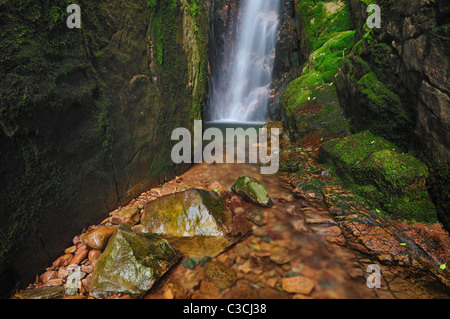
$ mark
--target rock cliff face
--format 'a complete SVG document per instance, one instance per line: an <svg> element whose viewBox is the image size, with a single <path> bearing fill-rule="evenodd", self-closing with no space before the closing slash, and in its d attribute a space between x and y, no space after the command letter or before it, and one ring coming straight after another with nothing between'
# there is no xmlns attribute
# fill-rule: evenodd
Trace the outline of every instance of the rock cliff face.
<svg viewBox="0 0 450 319"><path fill-rule="evenodd" d="M406 151L414 151L420 159L427 163L430 170L429 187L439 212L441 220L449 230L450 224L448 194L450 146L449 130L450 92L449 82L450 70L450 35L449 20L450 6L448 1L427 1L423 0L411 1L400 0L394 1L366 1L350 0L353 26L356 30L356 44L352 52L343 65L336 82L340 102L350 119L354 130L359 131L367 129L396 143ZM382 24L380 29L369 30L365 25L367 17L366 8L369 3L380 4Z"/></svg>
<svg viewBox="0 0 450 319"><path fill-rule="evenodd" d="M389 138L407 148L425 148L431 151L444 161L448 161L450 156L450 141L448 133L450 126L450 119L448 115L450 104L449 94L450 58L450 33L448 17L450 7L446 1L406 1L400 0L389 2L377 1L381 8L382 26L362 35L368 30L364 25L368 15L366 11L367 1L351 0L352 23L362 37L350 58L345 64L338 80L338 91L343 105L353 116L353 125L357 130L372 129L375 133Z"/></svg>
<svg viewBox="0 0 450 319"><path fill-rule="evenodd" d="M145 189L174 176L187 168L173 165L170 159L170 135L174 127L192 128L194 119L200 118L206 96L209 14L208 1L175 0L171 1L80 1L82 25L81 29L67 29L66 1L43 1L31 4L27 1L3 1L0 5L0 24L2 29L0 111L0 181L3 186L0 196L1 242L0 255L1 259L2 287L9 289L13 284L27 282L34 276L35 270L47 265L70 240L72 232L97 221L105 214L139 194Z"/></svg>
<svg viewBox="0 0 450 319"><path fill-rule="evenodd" d="M209 56L210 77L209 78L209 89L225 93L230 81L231 72L227 72L232 68L232 63L235 52L235 42L238 30L240 17L239 11L241 0L216 0L211 1L210 12L211 20L209 34L210 41ZM208 110L212 109L207 105L205 113L205 119L209 118Z"/></svg>
<svg viewBox="0 0 450 319"><path fill-rule="evenodd" d="M269 102L269 117L273 120L281 120L283 117L283 111L280 105L280 100L281 94L290 82L299 75L297 71L298 67L304 63L308 55L308 51L304 46L304 37L301 36L302 32L302 25L296 14L295 4L295 0L286 0L281 2L279 29L279 35L276 48L276 54L274 62L273 77L273 90Z"/></svg>

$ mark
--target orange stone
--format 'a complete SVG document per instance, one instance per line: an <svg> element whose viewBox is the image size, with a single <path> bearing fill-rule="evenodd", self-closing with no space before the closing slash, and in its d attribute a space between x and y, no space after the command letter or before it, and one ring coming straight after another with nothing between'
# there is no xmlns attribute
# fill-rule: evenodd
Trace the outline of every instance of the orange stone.
<svg viewBox="0 0 450 319"><path fill-rule="evenodd" d="M112 236L116 229L116 227L114 226L104 226L97 228L90 231L81 235L81 240L85 245L94 249L104 249L106 246L110 237Z"/></svg>
<svg viewBox="0 0 450 319"><path fill-rule="evenodd" d="M44 285L44 286L49 287L58 286L62 286L64 282L63 278L55 278L48 280Z"/></svg>
<svg viewBox="0 0 450 319"><path fill-rule="evenodd" d="M94 249L89 252L88 257L89 261L93 262L97 261L100 256L102 253L102 251L97 249Z"/></svg>
<svg viewBox="0 0 450 319"><path fill-rule="evenodd" d="M75 245L74 246L68 247L64 252L67 254L71 254L76 252L77 248Z"/></svg>
<svg viewBox="0 0 450 319"><path fill-rule="evenodd" d="M83 249L75 254L75 256L71 259L70 264L70 265L74 264L77 265L83 261L87 256L88 255L88 251L87 249Z"/></svg>
<svg viewBox="0 0 450 319"><path fill-rule="evenodd" d="M55 271L47 271L39 277L40 282L46 283L47 282L51 279L57 277L57 272Z"/></svg>
<svg viewBox="0 0 450 319"><path fill-rule="evenodd" d="M312 291L314 287L314 281L305 277L299 276L295 276L297 277L282 278L281 284L283 290L289 293L301 294L305 295L309 295Z"/></svg>

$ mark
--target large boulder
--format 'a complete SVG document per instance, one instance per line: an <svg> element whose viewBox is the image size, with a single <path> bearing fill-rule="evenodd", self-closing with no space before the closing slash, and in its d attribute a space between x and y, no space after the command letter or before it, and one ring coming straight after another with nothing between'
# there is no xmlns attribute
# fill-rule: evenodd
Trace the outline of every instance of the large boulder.
<svg viewBox="0 0 450 319"><path fill-rule="evenodd" d="M256 179L252 177L246 176L240 176L235 182L232 187L232 190L236 193L241 196L245 199L253 203L264 207L269 206L270 202L270 198L266 189L261 183L261 182Z"/></svg>
<svg viewBox="0 0 450 319"><path fill-rule="evenodd" d="M174 248L183 253L193 256L216 256L237 241L247 230L246 225L246 221L238 216L233 216L232 213L224 203L218 193L197 189L190 189L185 191L176 193L161 197L149 203L145 206L141 221L142 225L148 228L151 233L159 234L168 240Z"/></svg>
<svg viewBox="0 0 450 319"><path fill-rule="evenodd" d="M377 210L381 209L395 218L425 222L433 222L437 220L435 207L428 194L427 187L428 169L426 165L411 155L398 153L397 147L383 138L366 131L345 138L332 140L326 143L320 148L319 157L321 161L331 163L334 171L346 185L360 195L372 206Z"/></svg>
<svg viewBox="0 0 450 319"><path fill-rule="evenodd" d="M96 298L105 298L116 293L123 293L128 294L134 298L142 297L166 271L178 261L179 256L175 250L171 247L167 241L154 234L133 233L130 227L125 225L120 225L110 239L107 246L98 261L93 273L90 295Z"/></svg>

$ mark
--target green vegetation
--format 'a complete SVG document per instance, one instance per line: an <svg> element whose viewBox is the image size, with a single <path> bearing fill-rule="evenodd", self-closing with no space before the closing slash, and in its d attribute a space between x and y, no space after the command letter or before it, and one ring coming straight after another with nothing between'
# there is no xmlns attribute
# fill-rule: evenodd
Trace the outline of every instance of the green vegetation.
<svg viewBox="0 0 450 319"><path fill-rule="evenodd" d="M428 180L430 185L429 190L429 194L436 206L438 216L440 221L444 224L446 229L450 229L450 200L449 202L450 194L450 164L447 162L443 162L436 157L437 156L430 154L425 155L428 159L426 162L429 169L429 175L430 175Z"/></svg>
<svg viewBox="0 0 450 319"><path fill-rule="evenodd" d="M374 38L373 30L361 25L357 27L364 32L355 44L356 31L350 31L350 16L347 2L329 1L305 1L298 1L297 10L305 42L305 49L310 51L309 59L303 67L300 77L290 83L281 98L281 104L287 116L288 130L292 139L306 145L316 145L335 137L344 136L350 132L363 132L344 139L335 139L325 144L320 150L319 155L322 161L329 163L337 179L356 194L359 200L363 201L378 212L395 218L431 222L437 221L437 214L442 217L446 213L439 213L448 209L448 188L443 181L448 181L448 165L435 160L427 166L410 154L400 154L411 145L411 134L416 115L412 109L407 92L398 76L385 70L393 70L402 63L394 48ZM289 162L282 162L282 167L292 172L298 170L298 159L289 156ZM434 41L445 40L446 30L436 27L432 33ZM433 186L428 191L427 184L431 181ZM394 20L400 18L391 12ZM344 114L349 116L350 121L346 120ZM363 1L368 5L374 1ZM431 195L437 206L430 199ZM301 174L302 169L295 174Z"/></svg>
<svg viewBox="0 0 450 319"><path fill-rule="evenodd" d="M292 82L286 90L282 98L282 103L285 108L288 115L296 108L302 104L314 98L313 90L323 88L328 86L332 86L339 68L344 59L345 51L349 52L353 44L354 31L347 31L338 34L334 37L329 39L324 45L311 54L308 62L304 68L301 76Z"/></svg>
<svg viewBox="0 0 450 319"><path fill-rule="evenodd" d="M263 206L269 206L270 202L270 198L268 194L266 189L259 180L248 176L240 176L234 183L231 188L233 192L237 193L244 198L258 205Z"/></svg>
<svg viewBox="0 0 450 319"><path fill-rule="evenodd" d="M341 32L350 30L351 26L351 18L347 3L330 0L326 1L303 0L299 2L297 9L298 15L302 22L305 34L307 38L308 46L311 52L316 50L323 46L324 43Z"/></svg>
<svg viewBox="0 0 450 319"><path fill-rule="evenodd" d="M353 100L345 101L342 106L352 115L351 126L354 131L369 130L374 133L394 142L405 150L410 142L410 136L414 119L414 113L411 109L406 90L400 85L401 81L391 73L385 71L392 69L394 65L400 62L398 57L389 46L374 39L370 30L363 37L354 47L351 53L345 60L337 79L337 88L342 96L346 86L351 85L361 98L357 101Z"/></svg>
<svg viewBox="0 0 450 319"><path fill-rule="evenodd" d="M392 217L404 220L413 220L428 223L437 222L436 209L428 194L426 183L428 176L428 170L427 166L409 154L401 154L397 152L397 147L386 140L367 131L365 131L345 138L332 140L321 147L319 156L321 160L332 164L332 169L345 185L355 193L363 197L368 204L377 210L381 210Z"/></svg>
<svg viewBox="0 0 450 319"><path fill-rule="evenodd" d="M317 2L308 0L299 2L297 9L298 15L302 21L303 31L306 36L306 45L305 50L310 50L310 56L302 71L300 77L291 82L284 92L281 98L281 105L288 118L290 134L295 140L303 139L309 132L320 131L323 136L339 136L348 131L349 127L339 103L335 88L335 78L346 56L352 50L355 32L350 30L350 15L348 11L348 7L344 2L330 1Z"/></svg>

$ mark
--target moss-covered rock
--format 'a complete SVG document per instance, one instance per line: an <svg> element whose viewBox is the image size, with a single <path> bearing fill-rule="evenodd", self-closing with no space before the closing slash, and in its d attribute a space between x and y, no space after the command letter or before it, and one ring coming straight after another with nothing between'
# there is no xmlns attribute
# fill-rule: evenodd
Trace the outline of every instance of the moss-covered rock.
<svg viewBox="0 0 450 319"><path fill-rule="evenodd" d="M344 110L340 106L334 83L336 75L346 55L350 52L353 45L355 32L350 30L350 25L341 22L349 17L347 10L347 6L339 2L319 3L313 8L306 6L311 1L303 1L299 5L302 9L299 14L304 24L304 31L307 35L308 48L311 52L300 76L291 82L284 91L280 100L281 108L286 116L285 122L287 130L294 141L304 138L311 132L319 132L324 137L335 137L343 135L350 129L344 115ZM339 26L332 26L335 21L342 21L337 22ZM314 32L319 32L320 37ZM312 19L307 21L304 19Z"/></svg>
<svg viewBox="0 0 450 319"><path fill-rule="evenodd" d="M232 186L232 191L233 191L241 196L245 199L251 202L261 206L268 206L270 203L270 198L265 187L261 183L261 182L254 178L247 176L240 176L235 182Z"/></svg>
<svg viewBox="0 0 450 319"><path fill-rule="evenodd" d="M395 145L389 142L384 139L374 135L370 131L365 131L340 139L335 139L328 142L320 148L319 156L319 160L323 162L330 162L334 164L338 173L342 176L352 179L354 175L353 170L356 170L358 165L372 153L386 149L395 149Z"/></svg>
<svg viewBox="0 0 450 319"><path fill-rule="evenodd" d="M224 236L227 232L226 226L231 217L227 209L219 196L215 193L197 189L191 189L184 191L161 197L151 202L146 205L140 222L153 233L163 234L169 237L215 236Z"/></svg>
<svg viewBox="0 0 450 319"><path fill-rule="evenodd" d="M104 298L116 293L124 293L136 298L140 297L151 288L158 279L178 261L179 257L175 250L163 239L156 235L152 235L140 233L132 233L130 226L121 225L110 239L106 248L97 262L93 274L90 295L96 298Z"/></svg>
<svg viewBox="0 0 450 319"><path fill-rule="evenodd" d="M401 62L394 49L387 45L376 40L371 32L367 32L355 46L344 62L340 71L337 75L336 87L340 101L350 121L352 130L357 131L369 130L375 134L386 138L404 148L409 144L411 137L407 135L412 129L415 114L410 107L408 96L398 77L395 73L388 75L385 70L396 68Z"/></svg>
<svg viewBox="0 0 450 319"><path fill-rule="evenodd" d="M64 287L60 286L56 286L54 287L43 287L35 289L27 289L17 293L13 296L13 299L36 299L40 300L57 299L61 299L64 297L65 293Z"/></svg>
<svg viewBox="0 0 450 319"><path fill-rule="evenodd" d="M223 201L216 192L210 192L198 189L190 189L185 191L172 194L161 197L149 203L145 206L143 214L141 218L141 224L148 228L150 232L159 234L165 238L179 251L185 254L193 256L216 256L235 242L236 238L239 234L239 224L233 217L230 210L226 207Z"/></svg>
<svg viewBox="0 0 450 319"><path fill-rule="evenodd" d="M411 155L396 153L396 146L386 140L366 131L345 138L333 140L323 145L320 149L319 158L324 162L332 163L335 172L344 182L350 188L365 199L369 204L377 210L381 209L394 218L419 221L428 223L437 221L436 209L428 194L426 184L428 176L428 169L426 165Z"/></svg>
<svg viewBox="0 0 450 319"><path fill-rule="evenodd" d="M302 0L296 2L296 8L298 16L301 22L302 33L304 34L306 44L304 49L309 50L309 52L315 51L331 38L340 32L349 30L351 27L351 18L348 3L341 1L326 1Z"/></svg>
<svg viewBox="0 0 450 319"><path fill-rule="evenodd" d="M443 110L448 109L449 75L450 54L448 54L450 39L450 29L448 21L441 19L450 13L449 8L445 1L407 1L351 0L350 4L353 27L357 30L355 38L358 42L343 64L336 81L339 98L349 120L353 132L368 130L393 142L405 151L414 151L417 157L426 162L433 174L429 181L433 199L439 211L440 221L447 225L450 218L445 208L449 193L441 186L446 184L447 177L440 173L442 168L448 165L450 150L448 111ZM370 29L366 26L367 6L375 3L380 5L382 13L382 27L378 29Z"/></svg>

